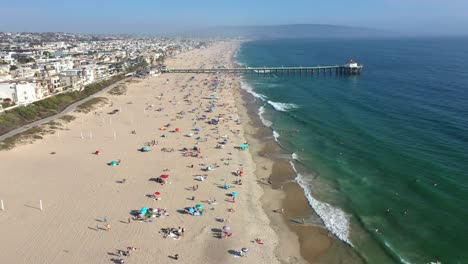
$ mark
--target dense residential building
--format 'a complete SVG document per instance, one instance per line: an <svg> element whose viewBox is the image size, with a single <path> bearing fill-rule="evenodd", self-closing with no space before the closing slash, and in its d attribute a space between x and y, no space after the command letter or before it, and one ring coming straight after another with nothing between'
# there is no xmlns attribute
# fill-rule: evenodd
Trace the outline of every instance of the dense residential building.
<svg viewBox="0 0 468 264"><path fill-rule="evenodd" d="M19 105L27 104L58 93L83 89L85 85L106 79L118 74L126 74L143 61L150 66L144 72L152 76L156 74L155 66L163 61L165 57L172 56L196 48L204 48L210 43L205 41L161 38L139 38L112 36L102 36L60 33L10 33L0 32L0 98L6 102Z"/></svg>

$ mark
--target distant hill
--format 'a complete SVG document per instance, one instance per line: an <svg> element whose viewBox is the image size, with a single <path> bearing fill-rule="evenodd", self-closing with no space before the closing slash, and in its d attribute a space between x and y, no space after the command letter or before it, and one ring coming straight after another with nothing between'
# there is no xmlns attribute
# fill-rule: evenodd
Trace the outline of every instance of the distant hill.
<svg viewBox="0 0 468 264"><path fill-rule="evenodd" d="M277 25L255 26L224 26L214 27L198 30L194 30L190 32L183 32L182 35L193 37L211 38L214 37L233 37L253 39L270 39L293 38L329 38L352 37L371 37L387 35L386 34L374 29L343 26L315 24L292 24L290 25Z"/></svg>

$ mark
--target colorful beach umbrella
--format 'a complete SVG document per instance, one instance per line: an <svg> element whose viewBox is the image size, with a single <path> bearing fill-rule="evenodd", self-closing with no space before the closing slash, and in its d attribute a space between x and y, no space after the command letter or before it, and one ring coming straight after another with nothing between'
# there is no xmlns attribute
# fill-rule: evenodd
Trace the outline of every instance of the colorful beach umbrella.
<svg viewBox="0 0 468 264"><path fill-rule="evenodd" d="M160 176L160 178L165 179L169 178L169 175L165 174L164 174Z"/></svg>
<svg viewBox="0 0 468 264"><path fill-rule="evenodd" d="M237 195L238 197L238 193L236 192L232 192L232 196L236 197Z"/></svg>
<svg viewBox="0 0 468 264"><path fill-rule="evenodd" d="M247 248L242 248L241 251L245 253L246 253L250 250Z"/></svg>
<svg viewBox="0 0 468 264"><path fill-rule="evenodd" d="M196 209L201 210L203 209L203 206L201 204L197 204L195 207Z"/></svg>
<svg viewBox="0 0 468 264"><path fill-rule="evenodd" d="M160 192L155 192L154 195L159 196L160 194Z"/></svg>

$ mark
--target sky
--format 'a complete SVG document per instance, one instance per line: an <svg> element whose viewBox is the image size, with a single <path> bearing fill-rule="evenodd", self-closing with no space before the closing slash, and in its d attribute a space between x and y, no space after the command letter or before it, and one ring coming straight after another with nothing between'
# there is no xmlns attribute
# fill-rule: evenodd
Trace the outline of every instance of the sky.
<svg viewBox="0 0 468 264"><path fill-rule="evenodd" d="M213 26L266 25L293 24L327 24L373 28L405 33L468 35L468 0L317 0L184 0L79 0L75 1L63 0L28 0L14 1L0 0L0 31L15 32L55 32L94 33L102 34L113 33L160 34L175 32L186 32L191 30Z"/></svg>

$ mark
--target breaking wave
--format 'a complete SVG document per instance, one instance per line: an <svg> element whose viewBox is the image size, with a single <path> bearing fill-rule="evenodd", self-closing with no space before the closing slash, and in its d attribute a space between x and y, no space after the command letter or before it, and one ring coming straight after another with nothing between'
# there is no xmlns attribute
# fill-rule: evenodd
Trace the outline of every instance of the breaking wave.
<svg viewBox="0 0 468 264"><path fill-rule="evenodd" d="M294 109L299 107L295 104L282 103L278 102L268 101L266 102L271 105L275 110L283 112L287 112L289 110Z"/></svg>
<svg viewBox="0 0 468 264"><path fill-rule="evenodd" d="M338 208L336 208L327 203L316 200L311 194L310 185L296 169L293 162L290 161L291 166L297 176L296 176L295 180L303 189L310 205L321 219L324 223L325 227L338 238L347 244L352 245L349 239L349 232L350 222L349 218L345 213L345 212Z"/></svg>
<svg viewBox="0 0 468 264"><path fill-rule="evenodd" d="M264 106L261 106L258 111L258 115L263 124L267 127L271 127L272 126L272 122L264 118L263 114L265 113L265 109Z"/></svg>
<svg viewBox="0 0 468 264"><path fill-rule="evenodd" d="M248 83L241 81L241 88L252 95L256 98L261 99L263 101L264 101L268 98L265 95L259 94L254 91L252 87Z"/></svg>

